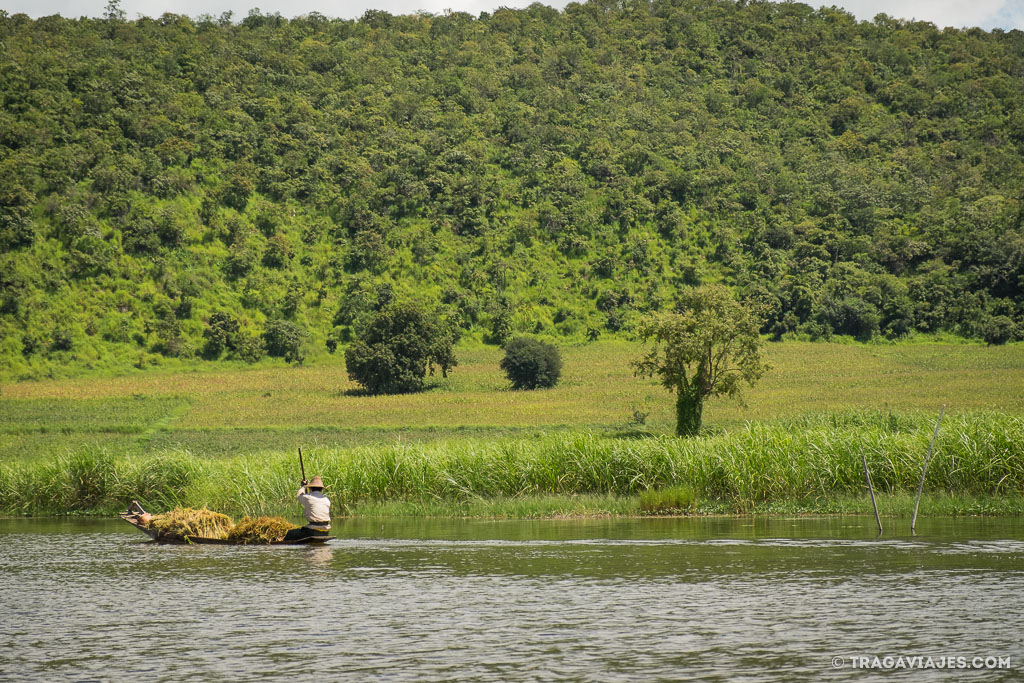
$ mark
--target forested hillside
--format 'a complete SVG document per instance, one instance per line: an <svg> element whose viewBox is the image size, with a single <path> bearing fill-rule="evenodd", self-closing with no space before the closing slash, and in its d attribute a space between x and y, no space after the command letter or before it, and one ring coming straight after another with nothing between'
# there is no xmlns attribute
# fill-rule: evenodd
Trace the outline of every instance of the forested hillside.
<svg viewBox="0 0 1024 683"><path fill-rule="evenodd" d="M941 331L1000 342L1024 333L1024 33L949 29L879 17L859 24L849 13L792 3L699 0L601 1L554 10L541 5L473 17L465 14L397 16L371 11L357 21L272 16L126 19L114 3L104 20L0 14L0 375L20 378L87 368L145 366L170 357L257 360L267 353L297 358L345 344L369 312L394 298L419 300L471 335L493 344L521 332L578 340L631 332L641 314L671 306L681 287L722 280L763 310L765 334L877 336Z"/></svg>

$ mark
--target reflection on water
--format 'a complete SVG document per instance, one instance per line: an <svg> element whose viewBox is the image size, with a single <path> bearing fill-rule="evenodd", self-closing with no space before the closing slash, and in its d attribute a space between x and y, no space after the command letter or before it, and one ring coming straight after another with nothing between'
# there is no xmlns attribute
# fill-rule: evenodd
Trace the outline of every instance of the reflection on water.
<svg viewBox="0 0 1024 683"><path fill-rule="evenodd" d="M118 520L0 520L0 674L3 680L184 680L293 678L315 668L328 680L736 680L873 679L896 672L832 669L832 656L1010 656L1012 669L999 671L913 672L914 680L1015 680L1024 670L1024 644L1018 627L1024 600L1024 519L922 520L918 536L873 538L873 519L713 519L575 520L519 522L402 520L345 521L335 526L336 540L326 547L187 547L154 545Z"/></svg>

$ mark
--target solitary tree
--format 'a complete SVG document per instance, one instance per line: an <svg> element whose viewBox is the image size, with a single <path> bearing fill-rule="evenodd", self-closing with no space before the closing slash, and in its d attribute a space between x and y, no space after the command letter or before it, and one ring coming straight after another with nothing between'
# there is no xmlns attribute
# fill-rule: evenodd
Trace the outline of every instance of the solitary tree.
<svg viewBox="0 0 1024 683"><path fill-rule="evenodd" d="M413 304L403 303L392 303L380 310L345 352L348 376L373 394L405 393L420 390L428 370L433 373L434 365L438 365L446 378L448 370L457 365L452 348L455 338L451 328L443 323L436 315L428 313Z"/></svg>
<svg viewBox="0 0 1024 683"><path fill-rule="evenodd" d="M754 383L767 368L760 355L759 325L752 314L732 297L728 289L720 285L707 285L687 291L676 313L654 314L640 323L639 334L644 342L654 342L653 348L634 364L636 374L659 378L666 388L676 393L677 435L684 436L696 434L700 428L704 400L711 395L738 395L741 382Z"/></svg>

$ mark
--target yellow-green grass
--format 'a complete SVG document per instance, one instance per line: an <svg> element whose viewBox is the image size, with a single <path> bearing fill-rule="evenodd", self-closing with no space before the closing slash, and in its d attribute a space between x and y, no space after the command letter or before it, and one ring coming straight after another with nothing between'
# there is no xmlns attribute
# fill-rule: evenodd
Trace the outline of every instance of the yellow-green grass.
<svg viewBox="0 0 1024 683"><path fill-rule="evenodd" d="M538 498L592 496L631 498L659 490L684 489L669 507L685 511L755 512L770 509L785 511L805 505L807 511L836 511L836 501L865 497L861 453L866 458L879 493L906 497L914 492L935 422L925 413L896 414L879 411L854 411L748 424L730 431L687 439L656 435L624 437L585 431L542 434L527 439L464 438L430 444L374 445L355 448L320 447L306 451L306 469L324 476L339 515L386 503L417 509L480 510L496 501L528 511ZM154 455L118 455L94 448L49 459L0 461L0 513L112 512L136 498L155 513L180 506L251 515L284 514L296 508L297 464L294 453L277 451L212 459L176 450ZM991 412L968 412L948 417L939 433L925 485L930 494L943 494L1006 512L1006 501L1020 501L1024 493L1024 417ZM651 499L625 502L642 512Z"/></svg>
<svg viewBox="0 0 1024 683"><path fill-rule="evenodd" d="M228 532L228 539L245 544L265 544L283 540L285 536L289 531L298 527L292 524L285 519L277 516L271 517L267 516L253 517L246 516Z"/></svg>
<svg viewBox="0 0 1024 683"><path fill-rule="evenodd" d="M164 513L154 515L150 522L150 526L157 531L160 536L174 537L195 536L207 538L226 539L234 524L228 516L220 513L205 509L178 508Z"/></svg>
<svg viewBox="0 0 1024 683"><path fill-rule="evenodd" d="M512 391L498 367L502 351L492 347L471 347L458 350L459 365L447 379L433 378L426 392L396 396L363 396L348 378L338 356L321 365L153 374L22 382L3 386L0 404L0 457L51 453L61 448L61 439L32 440L26 433L66 434L68 448L79 442L82 434L136 435L127 452L143 452L179 447L213 455L291 448L305 443L328 445L433 441L451 436L516 435L535 429L623 429L635 410L647 414L645 429L660 433L673 432L672 396L654 381L634 377L630 362L640 354L640 345L619 340L563 348L564 368L562 381L554 390ZM713 398L705 406L705 425L711 428L734 428L745 421L782 418L803 413L859 408L936 411L944 403L952 413L976 409L993 409L1012 414L1024 414L1024 344L999 347L938 343L873 345L786 342L766 345L771 371L739 401Z"/></svg>

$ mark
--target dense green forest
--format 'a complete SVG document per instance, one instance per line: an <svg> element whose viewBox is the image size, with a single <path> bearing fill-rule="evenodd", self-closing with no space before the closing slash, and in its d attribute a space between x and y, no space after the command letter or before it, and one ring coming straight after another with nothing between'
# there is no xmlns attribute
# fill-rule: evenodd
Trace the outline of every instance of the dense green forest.
<svg viewBox="0 0 1024 683"><path fill-rule="evenodd" d="M722 281L759 309L768 335L890 337L939 332L1003 342L1024 334L1024 33L949 29L886 17L860 23L844 11L789 3L706 0L594 0L559 11L540 5L488 13L397 16L373 10L358 20L266 15L126 19L114 1L104 19L0 15L0 376L29 377L86 368L141 367L171 358L257 360L269 353L293 360L345 346L369 315L392 299L420 301L469 338L496 344L519 332L571 340L632 334L642 314L671 306L682 287Z"/></svg>

